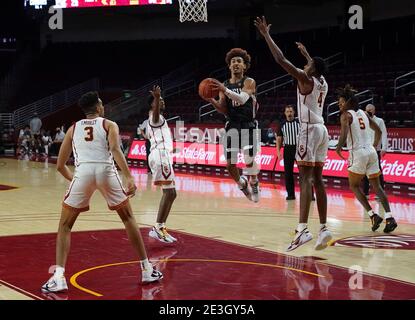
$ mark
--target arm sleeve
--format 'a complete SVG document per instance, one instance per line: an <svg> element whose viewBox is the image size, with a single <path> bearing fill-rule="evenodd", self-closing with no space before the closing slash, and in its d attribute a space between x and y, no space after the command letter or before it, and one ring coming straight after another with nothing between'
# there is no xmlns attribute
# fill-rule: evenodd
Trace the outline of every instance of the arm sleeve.
<svg viewBox="0 0 415 320"><path fill-rule="evenodd" d="M242 92L239 94L227 88L224 94L229 98L234 101L242 105L243 104L244 104L248 101L250 97L248 93L244 92Z"/></svg>

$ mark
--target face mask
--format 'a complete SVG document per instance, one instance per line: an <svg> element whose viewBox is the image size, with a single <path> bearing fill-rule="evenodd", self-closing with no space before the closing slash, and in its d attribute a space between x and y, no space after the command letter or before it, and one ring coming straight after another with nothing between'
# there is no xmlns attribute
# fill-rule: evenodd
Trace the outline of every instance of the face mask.
<svg viewBox="0 0 415 320"><path fill-rule="evenodd" d="M373 117L373 113L369 111L367 112L370 117Z"/></svg>

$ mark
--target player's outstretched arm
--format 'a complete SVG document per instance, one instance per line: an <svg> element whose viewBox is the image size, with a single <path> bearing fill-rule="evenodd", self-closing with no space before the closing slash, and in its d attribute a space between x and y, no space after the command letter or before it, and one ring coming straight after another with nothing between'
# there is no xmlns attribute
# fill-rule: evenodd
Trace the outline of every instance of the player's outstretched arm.
<svg viewBox="0 0 415 320"><path fill-rule="evenodd" d="M152 104L152 121L155 125L156 124L159 122L160 118L160 103L161 91L160 87L155 85L154 87L153 85L153 90L150 91L151 94L154 98L154 100Z"/></svg>
<svg viewBox="0 0 415 320"><path fill-rule="evenodd" d="M281 65L281 67L285 69L289 74L295 78L300 82L307 82L308 79L307 76L303 70L297 68L287 59L285 57L281 50L271 37L269 32L270 30L271 24L267 24L266 20L264 16L261 18L257 17L254 23L258 30L265 39L270 50L273 56L277 63Z"/></svg>
<svg viewBox="0 0 415 320"><path fill-rule="evenodd" d="M71 154L72 150L72 144L73 126L71 126L68 130L61 145L57 161L57 169L67 180L72 181L73 177L73 174L66 165L66 163L68 160Z"/></svg>
<svg viewBox="0 0 415 320"><path fill-rule="evenodd" d="M110 150L113 156L115 161L120 168L122 172L126 178L127 185L126 187L128 195L132 196L135 194L136 188L134 181L123 153L122 152L119 143L119 130L118 125L114 122L106 120L104 125L107 125L108 133L108 141Z"/></svg>
<svg viewBox="0 0 415 320"><path fill-rule="evenodd" d="M367 117L369 121L369 125L371 129L375 132L374 143L373 145L375 148L376 149L378 145L382 135L382 132L380 128L372 118L368 116L369 115L365 112Z"/></svg>
<svg viewBox="0 0 415 320"><path fill-rule="evenodd" d="M350 117L351 117L350 113L346 112L342 114L340 118L341 124L341 131L340 136L336 150L336 153L343 159L345 159L341 153L342 151L342 147L345 145L347 137L347 132L349 131L350 123Z"/></svg>

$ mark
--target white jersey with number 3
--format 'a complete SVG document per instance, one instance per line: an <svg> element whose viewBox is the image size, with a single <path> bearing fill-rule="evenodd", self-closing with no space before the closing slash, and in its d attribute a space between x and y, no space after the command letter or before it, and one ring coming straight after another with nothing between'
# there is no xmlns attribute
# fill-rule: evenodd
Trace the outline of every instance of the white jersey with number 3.
<svg viewBox="0 0 415 320"><path fill-rule="evenodd" d="M302 94L299 89L297 86L297 110L300 123L319 124L324 124L323 113L324 102L328 91L328 85L324 77L320 76L319 78L312 77L313 81L313 87L310 93L306 94Z"/></svg>
<svg viewBox="0 0 415 320"><path fill-rule="evenodd" d="M75 160L75 165L77 166L81 163L106 163L113 164L113 157L109 149L108 139L107 138L108 134L104 126L106 119L100 117L92 119L84 119L76 122L73 128L72 148Z"/></svg>
<svg viewBox="0 0 415 320"><path fill-rule="evenodd" d="M349 126L349 130L347 138L347 146L349 150L353 151L358 150L364 148L368 148L372 146L371 139L371 135L369 134L370 126L369 121L367 116L363 110L359 109L358 111L348 110L347 112L351 114L352 118L352 122Z"/></svg>

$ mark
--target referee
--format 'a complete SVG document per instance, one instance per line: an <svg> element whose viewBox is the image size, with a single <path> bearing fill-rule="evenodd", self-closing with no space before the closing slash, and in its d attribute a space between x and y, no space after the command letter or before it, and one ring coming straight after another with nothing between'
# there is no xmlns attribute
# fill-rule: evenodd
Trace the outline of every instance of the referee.
<svg viewBox="0 0 415 320"><path fill-rule="evenodd" d="M284 142L284 162L285 182L287 193L286 200L295 200L294 183L294 176L293 172L296 150L297 138L299 130L299 120L294 118L295 114L294 107L293 105L286 105L284 110L284 114L286 118L281 124L280 128L277 133L277 137L276 141L278 161L281 159L281 155L280 150Z"/></svg>

